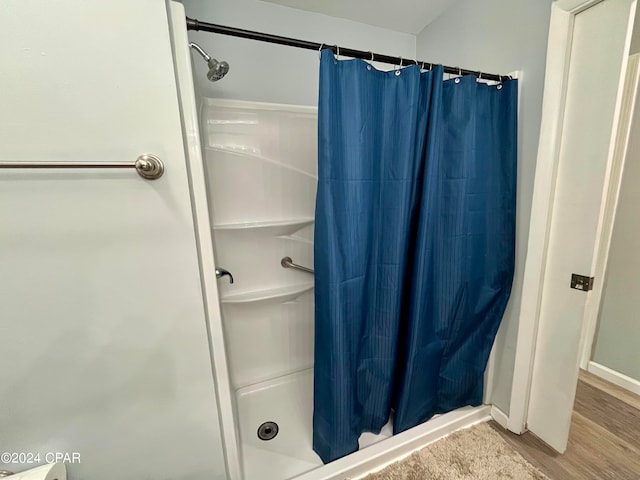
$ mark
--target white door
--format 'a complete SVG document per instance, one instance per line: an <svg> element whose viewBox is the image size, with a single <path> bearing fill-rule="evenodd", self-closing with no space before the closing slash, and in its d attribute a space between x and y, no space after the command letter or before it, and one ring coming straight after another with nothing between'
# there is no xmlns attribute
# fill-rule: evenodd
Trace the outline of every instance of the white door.
<svg viewBox="0 0 640 480"><path fill-rule="evenodd" d="M588 292L570 288L571 274L592 276L596 243L599 231L601 206L612 152L612 134L619 105L621 76L626 64L629 18L635 4L630 0L606 0L596 2L576 15L570 46L570 58L556 182L549 231L549 239L540 307L540 313L527 424L529 429L561 453L566 449L579 369L580 342Z"/></svg>
<svg viewBox="0 0 640 480"><path fill-rule="evenodd" d="M152 153L164 160L166 172L159 180L144 180L132 170L0 170L0 452L39 453L41 463L52 459L49 453L78 453L81 461L69 465L70 477L95 480L128 479L226 479L223 459L183 141L165 1L159 0L76 1L2 0L0 8L0 161L83 162L132 161L142 153ZM20 471L34 465L0 463L0 469Z"/></svg>

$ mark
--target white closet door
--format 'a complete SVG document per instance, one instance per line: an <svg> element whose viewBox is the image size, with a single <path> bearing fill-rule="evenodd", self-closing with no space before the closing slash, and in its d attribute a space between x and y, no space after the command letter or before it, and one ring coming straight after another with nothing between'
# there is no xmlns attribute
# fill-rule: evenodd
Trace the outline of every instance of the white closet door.
<svg viewBox="0 0 640 480"><path fill-rule="evenodd" d="M146 181L131 170L0 170L0 451L38 453L79 452L82 463L69 464L70 478L99 480L124 479L224 479L225 475L200 278L166 7L162 0L77 1L3 0L0 4L0 161L82 162L133 161L142 153L156 154L167 167L162 179ZM0 465L0 469L21 470L34 465Z"/></svg>
<svg viewBox="0 0 640 480"><path fill-rule="evenodd" d="M620 82L625 57L631 0L604 0L576 15L571 46L570 61L564 119L544 281L527 424L529 429L558 451L563 452L566 448L577 383L581 334L586 303L589 293L570 288L571 273L593 276L594 254L599 227L599 215L605 186Z"/></svg>

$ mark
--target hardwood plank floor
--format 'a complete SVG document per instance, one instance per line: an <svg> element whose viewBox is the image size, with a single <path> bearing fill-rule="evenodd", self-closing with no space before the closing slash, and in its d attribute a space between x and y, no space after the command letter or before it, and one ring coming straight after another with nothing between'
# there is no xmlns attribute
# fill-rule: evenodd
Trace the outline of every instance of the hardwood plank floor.
<svg viewBox="0 0 640 480"><path fill-rule="evenodd" d="M553 480L640 480L640 397L587 372L581 371L577 390L567 451L561 456L530 432L521 435L517 435L507 431L493 421L489 424L497 431L532 464L542 471Z"/></svg>
<svg viewBox="0 0 640 480"><path fill-rule="evenodd" d="M640 410L640 396L623 388L586 371L581 371L580 379L585 383L604 391L630 405L631 405Z"/></svg>

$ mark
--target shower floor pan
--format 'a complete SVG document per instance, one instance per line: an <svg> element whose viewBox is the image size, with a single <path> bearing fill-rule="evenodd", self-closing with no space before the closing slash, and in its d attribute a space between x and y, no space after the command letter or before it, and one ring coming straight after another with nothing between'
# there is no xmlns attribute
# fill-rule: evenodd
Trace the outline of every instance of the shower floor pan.
<svg viewBox="0 0 640 480"><path fill-rule="evenodd" d="M305 370L239 389L237 393L238 416L240 425L240 437L245 480L283 480L292 478L322 465L322 461L312 449L313 377L313 369ZM391 428L388 423L379 435L365 433L360 438L360 449L374 444L391 436ZM274 422L278 428L278 433L270 440L261 440L258 435L258 429L266 422ZM266 427L272 429L267 431L273 434L272 427Z"/></svg>

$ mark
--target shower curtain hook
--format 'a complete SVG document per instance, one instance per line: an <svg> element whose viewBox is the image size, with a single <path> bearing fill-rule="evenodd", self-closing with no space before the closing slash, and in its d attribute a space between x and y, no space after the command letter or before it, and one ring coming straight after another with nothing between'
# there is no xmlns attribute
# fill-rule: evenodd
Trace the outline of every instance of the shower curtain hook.
<svg viewBox="0 0 640 480"><path fill-rule="evenodd" d="M319 58L321 58L321 54L324 44L325 43L321 43L319 48L318 53Z"/></svg>
<svg viewBox="0 0 640 480"><path fill-rule="evenodd" d="M336 51L337 51L336 55L334 59L334 62L337 64L339 60L340 52L339 46L337 44L336 47Z"/></svg>
<svg viewBox="0 0 640 480"><path fill-rule="evenodd" d="M401 70L403 61L403 59L404 58L400 57L400 63L399 67L397 64L395 67L395 75L398 76L401 74Z"/></svg>
<svg viewBox="0 0 640 480"><path fill-rule="evenodd" d="M369 72L372 68L372 62L374 61L374 56L373 52L369 51L368 53L370 53L371 57L370 61L371 63L368 63L367 66L367 70L369 70Z"/></svg>
<svg viewBox="0 0 640 480"><path fill-rule="evenodd" d="M462 72L461 74L461 69L460 67L456 67L458 70L458 76L454 79L454 83L459 84L461 80Z"/></svg>
<svg viewBox="0 0 640 480"><path fill-rule="evenodd" d="M457 76L458 74L458 76L454 78L454 82L455 84L459 84L461 80L461 69L460 67L456 67L458 70Z"/></svg>

